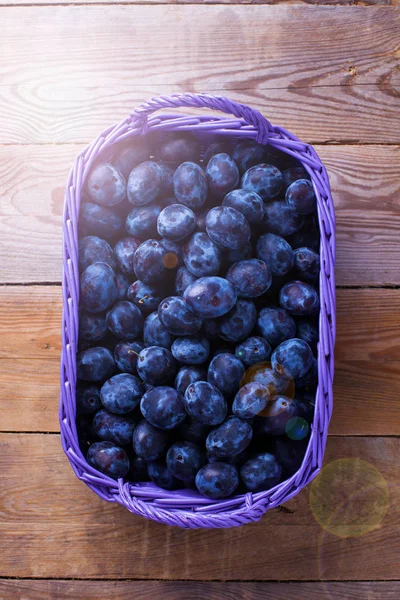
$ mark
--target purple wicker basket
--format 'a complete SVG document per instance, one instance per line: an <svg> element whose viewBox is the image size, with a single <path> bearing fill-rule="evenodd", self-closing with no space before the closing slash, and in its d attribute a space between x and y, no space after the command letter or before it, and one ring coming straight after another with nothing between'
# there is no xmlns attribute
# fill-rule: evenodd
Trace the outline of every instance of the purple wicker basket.
<svg viewBox="0 0 400 600"><path fill-rule="evenodd" d="M62 446L76 475L103 499L123 505L131 512L166 524L189 528L221 528L238 526L259 520L266 510L280 505L296 494L315 477L321 468L332 407L332 388L334 365L333 354L335 335L335 288L334 271L335 249L335 223L334 210L327 173L315 150L281 127L271 125L258 111L220 96L181 94L168 97L158 97L140 106L121 123L106 130L76 157L67 183L63 221L63 303L60 419ZM235 141L245 138L256 139L259 143L268 144L298 159L310 174L318 202L318 218L321 235L320 255L321 259L320 288L321 307L319 321L318 367L319 381L315 403L315 412L309 443L300 469L288 479L267 491L237 495L227 500L212 501L191 490L166 491L151 483L130 483L123 480L115 481L89 466L79 447L75 418L76 357L78 333L79 274L78 269L78 223L82 186L93 162L101 154L103 158L110 154L115 143L132 137L172 131L191 131L203 142L224 137ZM207 108L233 115L228 117L212 114L205 116L180 115L176 113L152 115L155 111L179 107Z"/></svg>

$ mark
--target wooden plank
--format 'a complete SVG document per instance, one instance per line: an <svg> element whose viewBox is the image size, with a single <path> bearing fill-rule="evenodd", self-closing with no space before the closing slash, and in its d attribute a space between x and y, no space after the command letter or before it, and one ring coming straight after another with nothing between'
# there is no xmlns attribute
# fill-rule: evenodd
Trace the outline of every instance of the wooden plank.
<svg viewBox="0 0 400 600"><path fill-rule="evenodd" d="M380 471L383 484L387 480L389 487L389 503L386 515L366 537L337 537L323 530L315 519L310 509L308 487L286 504L288 511L271 510L259 523L226 530L183 530L162 525L134 516L121 507L104 502L76 479L61 449L59 435L34 435L2 434L0 438L0 478L2 559L0 573L4 577L125 579L266 580L389 580L398 577L400 562L400 438L329 438L325 465L331 464L332 478L328 480L330 497L328 505L336 508L346 505L346 520L350 514L357 520L364 513L366 527L375 514L378 488L358 489L365 484L364 474ZM347 461L333 462L343 457Z"/></svg>
<svg viewBox="0 0 400 600"><path fill-rule="evenodd" d="M339 289L337 296L337 322L336 369L334 391L335 404L330 431L331 435L397 435L400 418L400 384L398 375L400 368L399 338L400 290L377 289L351 290ZM17 287L0 287L0 384L3 392L0 397L1 431L58 431L59 364L61 312L61 287Z"/></svg>
<svg viewBox="0 0 400 600"><path fill-rule="evenodd" d="M165 600L186 600L189 596L193 600L261 600L324 600L331 598L346 598L346 600L398 600L400 593L400 581L384 582L293 582L289 583L279 582L236 582L128 581L103 581L5 580L0 580L0 599L5 600L96 600L107 597L117 600L157 600L161 598Z"/></svg>
<svg viewBox="0 0 400 600"><path fill-rule="evenodd" d="M88 141L111 122L126 116L137 103L154 95L182 91L223 93L261 109L271 120L293 130L302 138L316 142L330 140L397 143L400 139L400 130L396 90L399 84L396 48L399 13L394 7L298 6L200 6L167 6L65 6L24 8L23 19L19 10L4 8L2 12L3 34L0 40L0 54L6 58L0 66L1 87L0 92L0 132L3 143L43 143ZM269 24L260 28L260 22Z"/></svg>
<svg viewBox="0 0 400 600"><path fill-rule="evenodd" d="M338 285L400 285L400 270L397 263L400 250L400 206L398 200L400 189L398 174L400 170L400 149L395 146L315 146L329 172L337 216L337 261L336 276ZM61 236L64 187L73 159L81 147L77 145L56 146L0 146L0 282L59 282L61 278Z"/></svg>

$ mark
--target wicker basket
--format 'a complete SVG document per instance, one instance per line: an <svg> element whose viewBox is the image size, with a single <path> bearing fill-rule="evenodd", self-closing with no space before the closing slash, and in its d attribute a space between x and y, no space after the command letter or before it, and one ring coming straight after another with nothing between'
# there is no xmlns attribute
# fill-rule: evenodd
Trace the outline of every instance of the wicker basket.
<svg viewBox="0 0 400 600"><path fill-rule="evenodd" d="M335 334L335 294L334 271L335 247L335 219L327 172L313 148L281 127L273 126L257 111L224 98L206 95L180 94L169 97L158 97L140 106L121 123L106 130L77 156L67 183L63 222L63 305L60 420L62 445L76 475L103 499L119 503L132 512L163 523L188 528L221 528L238 526L259 520L266 510L280 505L296 494L315 477L321 467L332 408L333 353ZM106 155L116 142L136 136L145 136L151 131L167 132L178 131L191 131L201 139L215 139L222 135L232 139L251 138L285 152L299 160L311 176L318 203L318 217L321 236L320 310L319 325L318 365L319 385L316 393L315 412L309 443L300 469L288 479L267 491L237 495L227 500L212 501L191 490L166 491L150 483L133 483L113 480L89 466L80 450L75 422L76 357L78 334L79 275L78 268L78 220L82 186L93 162L99 154ZM151 116L156 110L177 107L208 108L235 116L234 118L213 115L201 116L179 115L175 113Z"/></svg>

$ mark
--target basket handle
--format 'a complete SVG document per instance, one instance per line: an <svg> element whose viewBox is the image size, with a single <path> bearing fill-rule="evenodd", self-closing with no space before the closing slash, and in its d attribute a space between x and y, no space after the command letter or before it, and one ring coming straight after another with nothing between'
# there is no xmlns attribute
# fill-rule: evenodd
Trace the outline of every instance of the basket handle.
<svg viewBox="0 0 400 600"><path fill-rule="evenodd" d="M170 96L164 96L154 97L150 101L140 104L131 115L133 119L142 121L146 127L148 116L159 109L185 107L208 108L230 114L243 119L246 124L254 126L257 131L257 142L267 144L270 131L274 131L272 125L259 111L255 110L244 104L238 103L222 96L216 96L205 94L195 94L183 93Z"/></svg>

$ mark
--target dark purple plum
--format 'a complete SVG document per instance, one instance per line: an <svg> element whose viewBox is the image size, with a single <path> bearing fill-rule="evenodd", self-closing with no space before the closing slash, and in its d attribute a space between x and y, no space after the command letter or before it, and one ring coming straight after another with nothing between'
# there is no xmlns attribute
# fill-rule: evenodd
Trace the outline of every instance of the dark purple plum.
<svg viewBox="0 0 400 600"><path fill-rule="evenodd" d="M117 300L127 300L127 293L128 289L132 282L133 277L121 272L116 272L117 290L118 294L117 296Z"/></svg>
<svg viewBox="0 0 400 600"><path fill-rule="evenodd" d="M224 249L236 250L244 247L249 241L251 233L250 226L244 215L237 210L228 206L219 206L210 210L206 218L206 226L207 234L216 245Z"/></svg>
<svg viewBox="0 0 400 600"><path fill-rule="evenodd" d="M285 237L292 235L301 229L304 224L304 217L295 212L286 204L284 200L276 200L265 205L264 217L261 223L261 227L264 231Z"/></svg>
<svg viewBox="0 0 400 600"><path fill-rule="evenodd" d="M80 217L80 225L83 225L84 229L87 234L93 235L108 239L114 239L116 235L120 233L123 227L123 222L121 216L116 213L112 208L101 206L97 204L89 202L85 202L81 204Z"/></svg>
<svg viewBox="0 0 400 600"><path fill-rule="evenodd" d="M301 466L308 444L308 439L294 440L286 436L282 437L278 437L275 442L275 454L278 461L287 472L289 474L295 473Z"/></svg>
<svg viewBox="0 0 400 600"><path fill-rule="evenodd" d="M164 280L168 272L168 270L165 264L165 257L168 253L159 240L149 239L141 244L135 253L134 262L134 268L136 277L146 284L159 283Z"/></svg>
<svg viewBox="0 0 400 600"><path fill-rule="evenodd" d="M167 252L164 258L164 265L168 269L174 270L183 265L183 249L182 245L178 242L162 238L161 243Z"/></svg>
<svg viewBox="0 0 400 600"><path fill-rule="evenodd" d="M219 154L226 154L230 155L232 152L232 145L227 141L220 140L222 141L217 141L210 144L206 149L204 153L203 162L206 166L210 160L214 155Z"/></svg>
<svg viewBox="0 0 400 600"><path fill-rule="evenodd" d="M286 395L292 394L293 390L293 381L278 374L272 369L270 363L266 362L264 363L256 364L248 369L241 383L241 385L253 382L258 383L267 388L270 396L274 396L286 393Z"/></svg>
<svg viewBox="0 0 400 600"><path fill-rule="evenodd" d="M144 482L149 481L147 462L142 458L138 456L134 456L131 460L131 464L130 471L128 475L129 481L134 482Z"/></svg>
<svg viewBox="0 0 400 600"><path fill-rule="evenodd" d="M295 337L296 331L296 325L293 317L282 308L266 307L259 312L257 322L257 330L262 337L266 339L273 348L277 346L285 340Z"/></svg>
<svg viewBox="0 0 400 600"><path fill-rule="evenodd" d="M170 351L164 347L154 346L143 348L139 355L137 365L137 370L140 377L145 382L155 386L165 384L175 377L176 371L176 363Z"/></svg>
<svg viewBox="0 0 400 600"><path fill-rule="evenodd" d="M250 168L263 162L263 158L265 153L265 147L252 140L248 139L239 142L234 148L231 154L233 159L238 166L240 174L244 173Z"/></svg>
<svg viewBox="0 0 400 600"><path fill-rule="evenodd" d="M309 175L303 166L298 165L289 168L282 171L283 187L283 191L286 191L289 186L295 181L302 179L308 179Z"/></svg>
<svg viewBox="0 0 400 600"><path fill-rule="evenodd" d="M129 213L126 219L126 231L132 236L134 236L142 240L153 237L157 235L157 219L162 210L162 206L159 204L153 204L145 206L134 207Z"/></svg>
<svg viewBox="0 0 400 600"><path fill-rule="evenodd" d="M91 201L99 205L110 207L118 204L124 200L126 196L126 181L123 175L111 164L102 163L94 165L89 174L86 183L86 190Z"/></svg>
<svg viewBox="0 0 400 600"><path fill-rule="evenodd" d="M285 200L289 207L295 212L302 215L308 215L313 213L316 209L316 199L312 183L306 179L300 179L294 182L286 189Z"/></svg>
<svg viewBox="0 0 400 600"><path fill-rule="evenodd" d="M318 326L314 322L307 318L297 318L296 321L296 337L302 339L307 342L313 351L316 352L319 339L319 335Z"/></svg>
<svg viewBox="0 0 400 600"><path fill-rule="evenodd" d="M320 256L310 248L305 247L301 247L294 250L294 271L297 277L301 278L301 280L307 281L315 283L318 279L320 270Z"/></svg>
<svg viewBox="0 0 400 600"><path fill-rule="evenodd" d="M257 243L257 254L258 258L265 262L269 268L272 275L281 276L285 275L293 268L294 256L292 248L285 239L277 235L271 233L267 233L260 236Z"/></svg>
<svg viewBox="0 0 400 600"><path fill-rule="evenodd" d="M161 196L164 190L164 175L161 166L153 161L145 161L134 168L130 173L127 184L127 194L129 202L135 206L141 206L149 204L153 202Z"/></svg>
<svg viewBox="0 0 400 600"><path fill-rule="evenodd" d="M141 411L144 417L154 426L164 430L174 429L180 426L186 418L186 413L183 398L175 389L165 386L159 386L147 391L142 398L140 405Z"/></svg>
<svg viewBox="0 0 400 600"><path fill-rule="evenodd" d="M114 357L115 363L118 369L124 373L137 374L137 367L136 369L138 355L144 347L141 342L133 341L135 342L120 342L115 346L114 351Z"/></svg>
<svg viewBox="0 0 400 600"><path fill-rule="evenodd" d="M142 280L138 280L131 284L128 290L127 295L128 300L140 309L144 313L148 313L157 310L158 306L162 299L162 293L156 285L150 284L145 284Z"/></svg>
<svg viewBox="0 0 400 600"><path fill-rule="evenodd" d="M206 440L206 445L207 451L217 457L226 457L233 456L240 453L246 449L250 443L252 438L252 427L248 422L235 416L230 416L223 423L211 431Z"/></svg>
<svg viewBox="0 0 400 600"><path fill-rule="evenodd" d="M266 404L261 416L258 416L255 425L256 432L260 435L281 435L285 434L285 429L290 419L298 416L299 413L297 404L291 399L282 395L273 396Z"/></svg>
<svg viewBox="0 0 400 600"><path fill-rule="evenodd" d="M262 221L264 214L264 203L260 196L254 192L241 189L236 189L228 193L223 200L222 205L224 206L228 206L237 210L242 213L251 225L259 223Z"/></svg>
<svg viewBox="0 0 400 600"><path fill-rule="evenodd" d="M113 306L107 314L106 320L109 330L119 339L125 341L134 341L139 335L143 328L143 316L139 309L135 305L128 301L119 301Z"/></svg>
<svg viewBox="0 0 400 600"><path fill-rule="evenodd" d="M248 367L261 362L269 360L271 353L271 347L267 340L262 337L253 336L246 339L237 346L235 350L235 356L242 361L245 366Z"/></svg>
<svg viewBox="0 0 400 600"><path fill-rule="evenodd" d="M210 277L203 277L198 279L193 283L187 287L184 293L184 298L189 309L201 317L208 318L215 318L226 314L234 307L237 297L236 292L232 284L224 278L212 276Z"/></svg>
<svg viewBox="0 0 400 600"><path fill-rule="evenodd" d="M219 328L218 319L216 318L214 319L208 318L204 320L202 328L202 331L208 340L218 340L219 338Z"/></svg>
<svg viewBox="0 0 400 600"><path fill-rule="evenodd" d="M196 213L196 231L202 232L205 233L206 231L206 217L208 213L209 209L210 208L204 209L204 207L201 211Z"/></svg>
<svg viewBox="0 0 400 600"><path fill-rule="evenodd" d="M79 339L91 342L98 342L104 338L108 330L106 322L105 314L99 314L81 313L79 317Z"/></svg>
<svg viewBox="0 0 400 600"><path fill-rule="evenodd" d="M309 424L313 421L315 406L315 392L309 392L304 389L296 390L296 394L293 401L297 407L299 418L306 420Z"/></svg>
<svg viewBox="0 0 400 600"><path fill-rule="evenodd" d="M82 380L97 383L103 382L113 375L115 371L115 365L113 356L109 350L103 347L95 347L84 350L77 354L77 377Z"/></svg>
<svg viewBox="0 0 400 600"><path fill-rule="evenodd" d="M305 375L312 365L313 357L312 351L308 344L303 340L296 338L283 341L272 353L271 361L273 369L279 374L285 377L296 379Z"/></svg>
<svg viewBox="0 0 400 600"><path fill-rule="evenodd" d="M239 388L240 382L244 374L245 370L242 362L232 354L228 353L220 353L214 357L210 363L208 370L207 377L208 382L215 386L226 396L234 396Z"/></svg>
<svg viewBox="0 0 400 600"><path fill-rule="evenodd" d="M236 188L239 182L239 170L233 159L227 153L221 153L213 156L209 161L206 168L206 177L210 196L216 200L221 200L227 193Z"/></svg>
<svg viewBox="0 0 400 600"><path fill-rule="evenodd" d="M96 442L89 447L87 455L87 462L93 467L104 474L114 479L118 479L124 477L129 470L130 466L129 459L126 453L123 449L108 441L104 441L100 442Z"/></svg>
<svg viewBox="0 0 400 600"><path fill-rule="evenodd" d="M127 179L133 168L149 158L150 152L149 145L145 137L139 137L137 138L131 139L127 142L119 143L115 150L112 162L115 168Z"/></svg>
<svg viewBox="0 0 400 600"><path fill-rule="evenodd" d="M81 304L87 312L94 313L98 313L103 312L109 308L115 301L117 297L117 285L115 273L113 269L108 264L99 262L91 265L84 270L80 279L80 300Z"/></svg>
<svg viewBox="0 0 400 600"><path fill-rule="evenodd" d="M232 406L232 411L234 415L243 419L251 419L263 413L270 399L268 388L256 382L250 382L241 387L234 399Z"/></svg>
<svg viewBox="0 0 400 600"><path fill-rule="evenodd" d="M263 163L252 167L245 172L241 181L241 188L250 191L257 193L265 202L271 200L277 196L281 190L282 186L282 174L280 170L273 165Z"/></svg>
<svg viewBox="0 0 400 600"><path fill-rule="evenodd" d="M318 365L317 358L313 357L311 365L309 369L302 377L295 379L295 383L296 389L301 388L311 388L317 383L318 379Z"/></svg>
<svg viewBox="0 0 400 600"><path fill-rule="evenodd" d="M202 277L216 275L220 269L221 263L221 257L219 249L206 233L196 232L190 238L184 245L183 254L183 258L186 268L196 277Z"/></svg>
<svg viewBox="0 0 400 600"><path fill-rule="evenodd" d="M107 263L111 268L116 269L117 264L115 255L110 245L104 240L95 236L86 236L79 241L78 249L79 251L79 267L81 271L85 270L91 264L99 262Z"/></svg>
<svg viewBox="0 0 400 600"><path fill-rule="evenodd" d="M233 308L219 320L219 334L222 339L231 342L238 342L243 340L250 335L256 325L257 319L257 311L254 303L250 300L239 298Z"/></svg>
<svg viewBox="0 0 400 600"><path fill-rule="evenodd" d="M204 381L206 380L207 376L205 369L201 367L197 366L183 366L178 372L175 379L174 386L177 391L178 391L183 397L189 385L195 382L203 380Z"/></svg>
<svg viewBox="0 0 400 600"><path fill-rule="evenodd" d="M96 413L101 407L100 391L98 387L94 385L90 385L84 388L78 387L76 391L76 410L78 415L92 415Z"/></svg>
<svg viewBox="0 0 400 600"><path fill-rule="evenodd" d="M161 323L168 333L177 336L186 336L198 333L202 325L202 319L191 311L189 306L186 302L185 299L179 296L172 296L164 299L160 304L158 310L158 315Z"/></svg>
<svg viewBox="0 0 400 600"><path fill-rule="evenodd" d="M226 279L231 282L237 291L238 297L245 298L254 298L262 295L268 290L272 282L272 278L269 267L264 261L257 259L249 259L234 263L229 269L226 275Z"/></svg>
<svg viewBox="0 0 400 600"><path fill-rule="evenodd" d="M136 238L129 236L121 239L115 244L114 249L115 254L118 264L119 269L124 273L132 275L134 274L133 261L134 255L137 249L140 245L141 241Z"/></svg>
<svg viewBox="0 0 400 600"><path fill-rule="evenodd" d="M179 437L187 441L192 442L196 444L200 444L204 445L205 440L210 431L210 426L201 423L195 419L188 417L179 428Z"/></svg>
<svg viewBox="0 0 400 600"><path fill-rule="evenodd" d="M204 336L198 335L178 338L172 343L171 352L176 360L183 364L190 365L196 365L205 363L208 358L210 350L210 345L208 340Z"/></svg>
<svg viewBox="0 0 400 600"><path fill-rule="evenodd" d="M207 183L206 176L202 168L197 164L193 162L183 162L176 170L173 176L174 193L179 202L189 208L195 210L203 206L207 198Z"/></svg>
<svg viewBox="0 0 400 600"><path fill-rule="evenodd" d="M206 381L195 381L187 387L184 398L185 407L188 414L199 422L206 425L214 426L223 422L226 418L228 409L226 401L220 390Z"/></svg>
<svg viewBox="0 0 400 600"><path fill-rule="evenodd" d="M165 197L171 196L173 193L173 179L174 169L163 161L157 159L156 163L157 162L161 169L163 181L162 197L164 198L157 200L165 206Z"/></svg>
<svg viewBox="0 0 400 600"><path fill-rule="evenodd" d="M142 396L144 392L144 387L142 382L139 378L127 373L120 373L112 377L105 382L101 388L100 393L102 404L107 410L115 414L120 415L126 414L132 411L138 407Z"/></svg>
<svg viewBox="0 0 400 600"><path fill-rule="evenodd" d="M158 156L164 161L171 164L173 166L177 166L186 160L187 161L198 161L200 157L200 145L194 137L187 134L177 133L172 134L158 146Z"/></svg>
<svg viewBox="0 0 400 600"><path fill-rule="evenodd" d="M172 475L168 469L166 464L162 461L153 461L148 463L148 474L152 482L159 487L163 489L169 490L173 490L181 486L183 482L181 482Z"/></svg>
<svg viewBox="0 0 400 600"><path fill-rule="evenodd" d="M319 231L318 226L314 217L305 217L303 225L299 231L287 237L287 241L289 242L293 249L304 247L310 248L319 254L320 248L320 235Z"/></svg>
<svg viewBox="0 0 400 600"><path fill-rule="evenodd" d="M256 455L246 462L240 469L240 478L247 490L251 492L259 492L265 490L269 490L279 483L282 473L282 468L275 456L269 453L265 453Z"/></svg>
<svg viewBox="0 0 400 600"><path fill-rule="evenodd" d="M230 497L237 488L239 484L239 479L237 469L232 465L220 462L214 462L203 467L199 470L196 476L196 486L199 492L204 496L213 499L220 499Z"/></svg>
<svg viewBox="0 0 400 600"><path fill-rule="evenodd" d="M173 342L173 337L163 326L160 320L157 312L152 312L146 319L144 323L143 332L143 338L145 346L158 346L170 349Z"/></svg>
<svg viewBox="0 0 400 600"><path fill-rule="evenodd" d="M287 283L282 287L279 296L280 303L283 308L293 315L298 316L309 316L318 312L320 306L318 294L314 287L302 281L295 280Z"/></svg>
<svg viewBox="0 0 400 600"><path fill-rule="evenodd" d="M222 253L222 262L225 267L228 267L237 262L251 258L252 254L252 246L250 240L242 248L235 250L224 250Z"/></svg>
<svg viewBox="0 0 400 600"><path fill-rule="evenodd" d="M196 224L196 217L193 211L189 208L181 204L172 204L162 210L158 217L157 224L157 230L159 235L173 241L179 241L190 235L195 230Z"/></svg>
<svg viewBox="0 0 400 600"><path fill-rule="evenodd" d="M166 454L170 442L170 438L168 433L157 428L144 419L145 420L140 421L133 433L133 447L136 454L147 461L151 461L158 460Z"/></svg>
<svg viewBox="0 0 400 600"><path fill-rule="evenodd" d="M188 482L193 481L198 471L205 463L205 455L201 448L193 442L185 441L180 441L172 445L168 450L166 457L166 462L168 470L172 473L173 476L180 480Z"/></svg>
<svg viewBox="0 0 400 600"><path fill-rule="evenodd" d="M135 421L131 418L127 416L117 415L110 412L104 409L102 409L96 413L93 422L93 429L97 436L102 440L112 442L120 446L126 445L131 442L135 426Z"/></svg>
<svg viewBox="0 0 400 600"><path fill-rule="evenodd" d="M186 267L182 266L177 271L175 281L175 291L178 295L182 296L187 287L195 281L196 281L197 277L190 272Z"/></svg>

